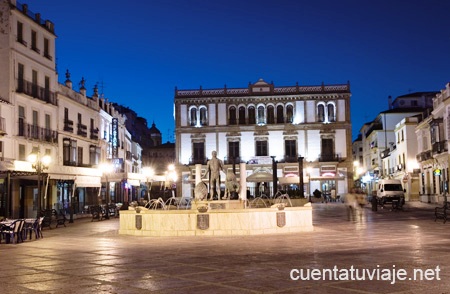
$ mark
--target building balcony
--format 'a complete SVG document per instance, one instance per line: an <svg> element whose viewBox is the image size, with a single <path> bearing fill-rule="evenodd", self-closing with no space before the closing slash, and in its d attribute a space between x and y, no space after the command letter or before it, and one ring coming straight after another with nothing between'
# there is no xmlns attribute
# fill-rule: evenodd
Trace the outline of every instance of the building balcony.
<svg viewBox="0 0 450 294"><path fill-rule="evenodd" d="M389 150L391 149L386 149L380 153L380 156L382 159L387 157L389 156L391 151Z"/></svg>
<svg viewBox="0 0 450 294"><path fill-rule="evenodd" d="M447 152L448 150L447 146L447 142L446 140L444 141L436 142L432 144L432 154L434 155L439 154L443 152Z"/></svg>
<svg viewBox="0 0 450 294"><path fill-rule="evenodd" d="M321 162L339 162L340 160L340 156L337 154L320 154L318 159L320 163Z"/></svg>
<svg viewBox="0 0 450 294"><path fill-rule="evenodd" d="M431 150L427 150L429 151L422 152L417 155L416 156L417 161L420 162L427 160L432 158L432 154Z"/></svg>
<svg viewBox="0 0 450 294"><path fill-rule="evenodd" d="M64 126L63 130L67 132L73 132L73 121L71 120L66 120L68 119L64 120Z"/></svg>
<svg viewBox="0 0 450 294"><path fill-rule="evenodd" d="M50 129L40 127L35 125L23 123L19 123L18 130L19 128L19 136L22 136L27 139L31 139L50 143L57 143L58 137L58 132Z"/></svg>
<svg viewBox="0 0 450 294"><path fill-rule="evenodd" d="M48 52L46 52L48 53L44 52L44 57L50 60L51 61L53 61L52 55L51 57Z"/></svg>
<svg viewBox="0 0 450 294"><path fill-rule="evenodd" d="M87 126L79 123L77 125L77 135L84 136L82 137L87 137Z"/></svg>
<svg viewBox="0 0 450 294"><path fill-rule="evenodd" d="M191 158L189 159L189 163L190 165L197 164L205 164L207 163L207 159L205 158Z"/></svg>
<svg viewBox="0 0 450 294"><path fill-rule="evenodd" d="M18 37L17 40L17 42L21 44L26 47L27 47L27 42L21 38Z"/></svg>
<svg viewBox="0 0 450 294"><path fill-rule="evenodd" d="M224 164L237 164L241 163L241 161L240 157L225 157L224 160Z"/></svg>
<svg viewBox="0 0 450 294"><path fill-rule="evenodd" d="M41 87L34 83L27 81L23 79L17 79L17 87L16 91L19 93L22 93L50 104L57 105L56 93L52 92L47 88L45 88Z"/></svg>
<svg viewBox="0 0 450 294"><path fill-rule="evenodd" d="M99 131L98 128L96 129L91 129L90 132L90 139L94 140L98 140L98 135Z"/></svg>

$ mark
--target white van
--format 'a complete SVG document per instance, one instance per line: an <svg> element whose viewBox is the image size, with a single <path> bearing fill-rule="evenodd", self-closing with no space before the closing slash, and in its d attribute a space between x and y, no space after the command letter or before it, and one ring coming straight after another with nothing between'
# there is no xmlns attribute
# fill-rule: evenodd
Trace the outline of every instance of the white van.
<svg viewBox="0 0 450 294"><path fill-rule="evenodd" d="M398 203L401 207L405 202L405 194L406 190L404 189L400 180L390 179L382 179L377 184L377 195L378 201L382 206L386 203L391 203L394 201L398 201Z"/></svg>

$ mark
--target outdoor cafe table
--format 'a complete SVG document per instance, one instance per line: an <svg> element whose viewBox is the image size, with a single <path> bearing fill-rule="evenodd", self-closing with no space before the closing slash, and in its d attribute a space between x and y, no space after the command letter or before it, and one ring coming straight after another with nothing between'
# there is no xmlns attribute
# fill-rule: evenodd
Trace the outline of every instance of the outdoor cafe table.
<svg viewBox="0 0 450 294"><path fill-rule="evenodd" d="M5 228L3 227L7 227L11 226L11 224L17 220L19 219L7 219L2 221L1 220L0 225L1 229ZM31 218L26 218L25 221L24 228L33 225L35 221L35 219ZM10 242L9 238L9 234L8 236L7 234L6 243L8 243Z"/></svg>

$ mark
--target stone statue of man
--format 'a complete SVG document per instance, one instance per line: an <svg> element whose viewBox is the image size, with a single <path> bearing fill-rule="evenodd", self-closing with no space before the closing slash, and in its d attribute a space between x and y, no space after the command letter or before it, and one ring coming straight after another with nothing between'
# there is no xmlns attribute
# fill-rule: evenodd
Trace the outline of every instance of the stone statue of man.
<svg viewBox="0 0 450 294"><path fill-rule="evenodd" d="M217 157L217 153L216 151L212 151L212 158L208 161L207 166L207 171L205 175L206 176L209 172L210 180L210 199L208 200L213 200L214 198L214 187L217 192L218 198L219 200L220 198L220 171L224 170L223 162L219 159Z"/></svg>

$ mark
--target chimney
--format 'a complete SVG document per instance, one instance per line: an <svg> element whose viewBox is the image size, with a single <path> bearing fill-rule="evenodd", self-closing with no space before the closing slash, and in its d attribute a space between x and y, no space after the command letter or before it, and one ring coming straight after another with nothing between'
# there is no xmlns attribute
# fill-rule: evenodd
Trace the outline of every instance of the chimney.
<svg viewBox="0 0 450 294"><path fill-rule="evenodd" d="M388 109L391 110L392 108L392 97L390 94L388 97Z"/></svg>

